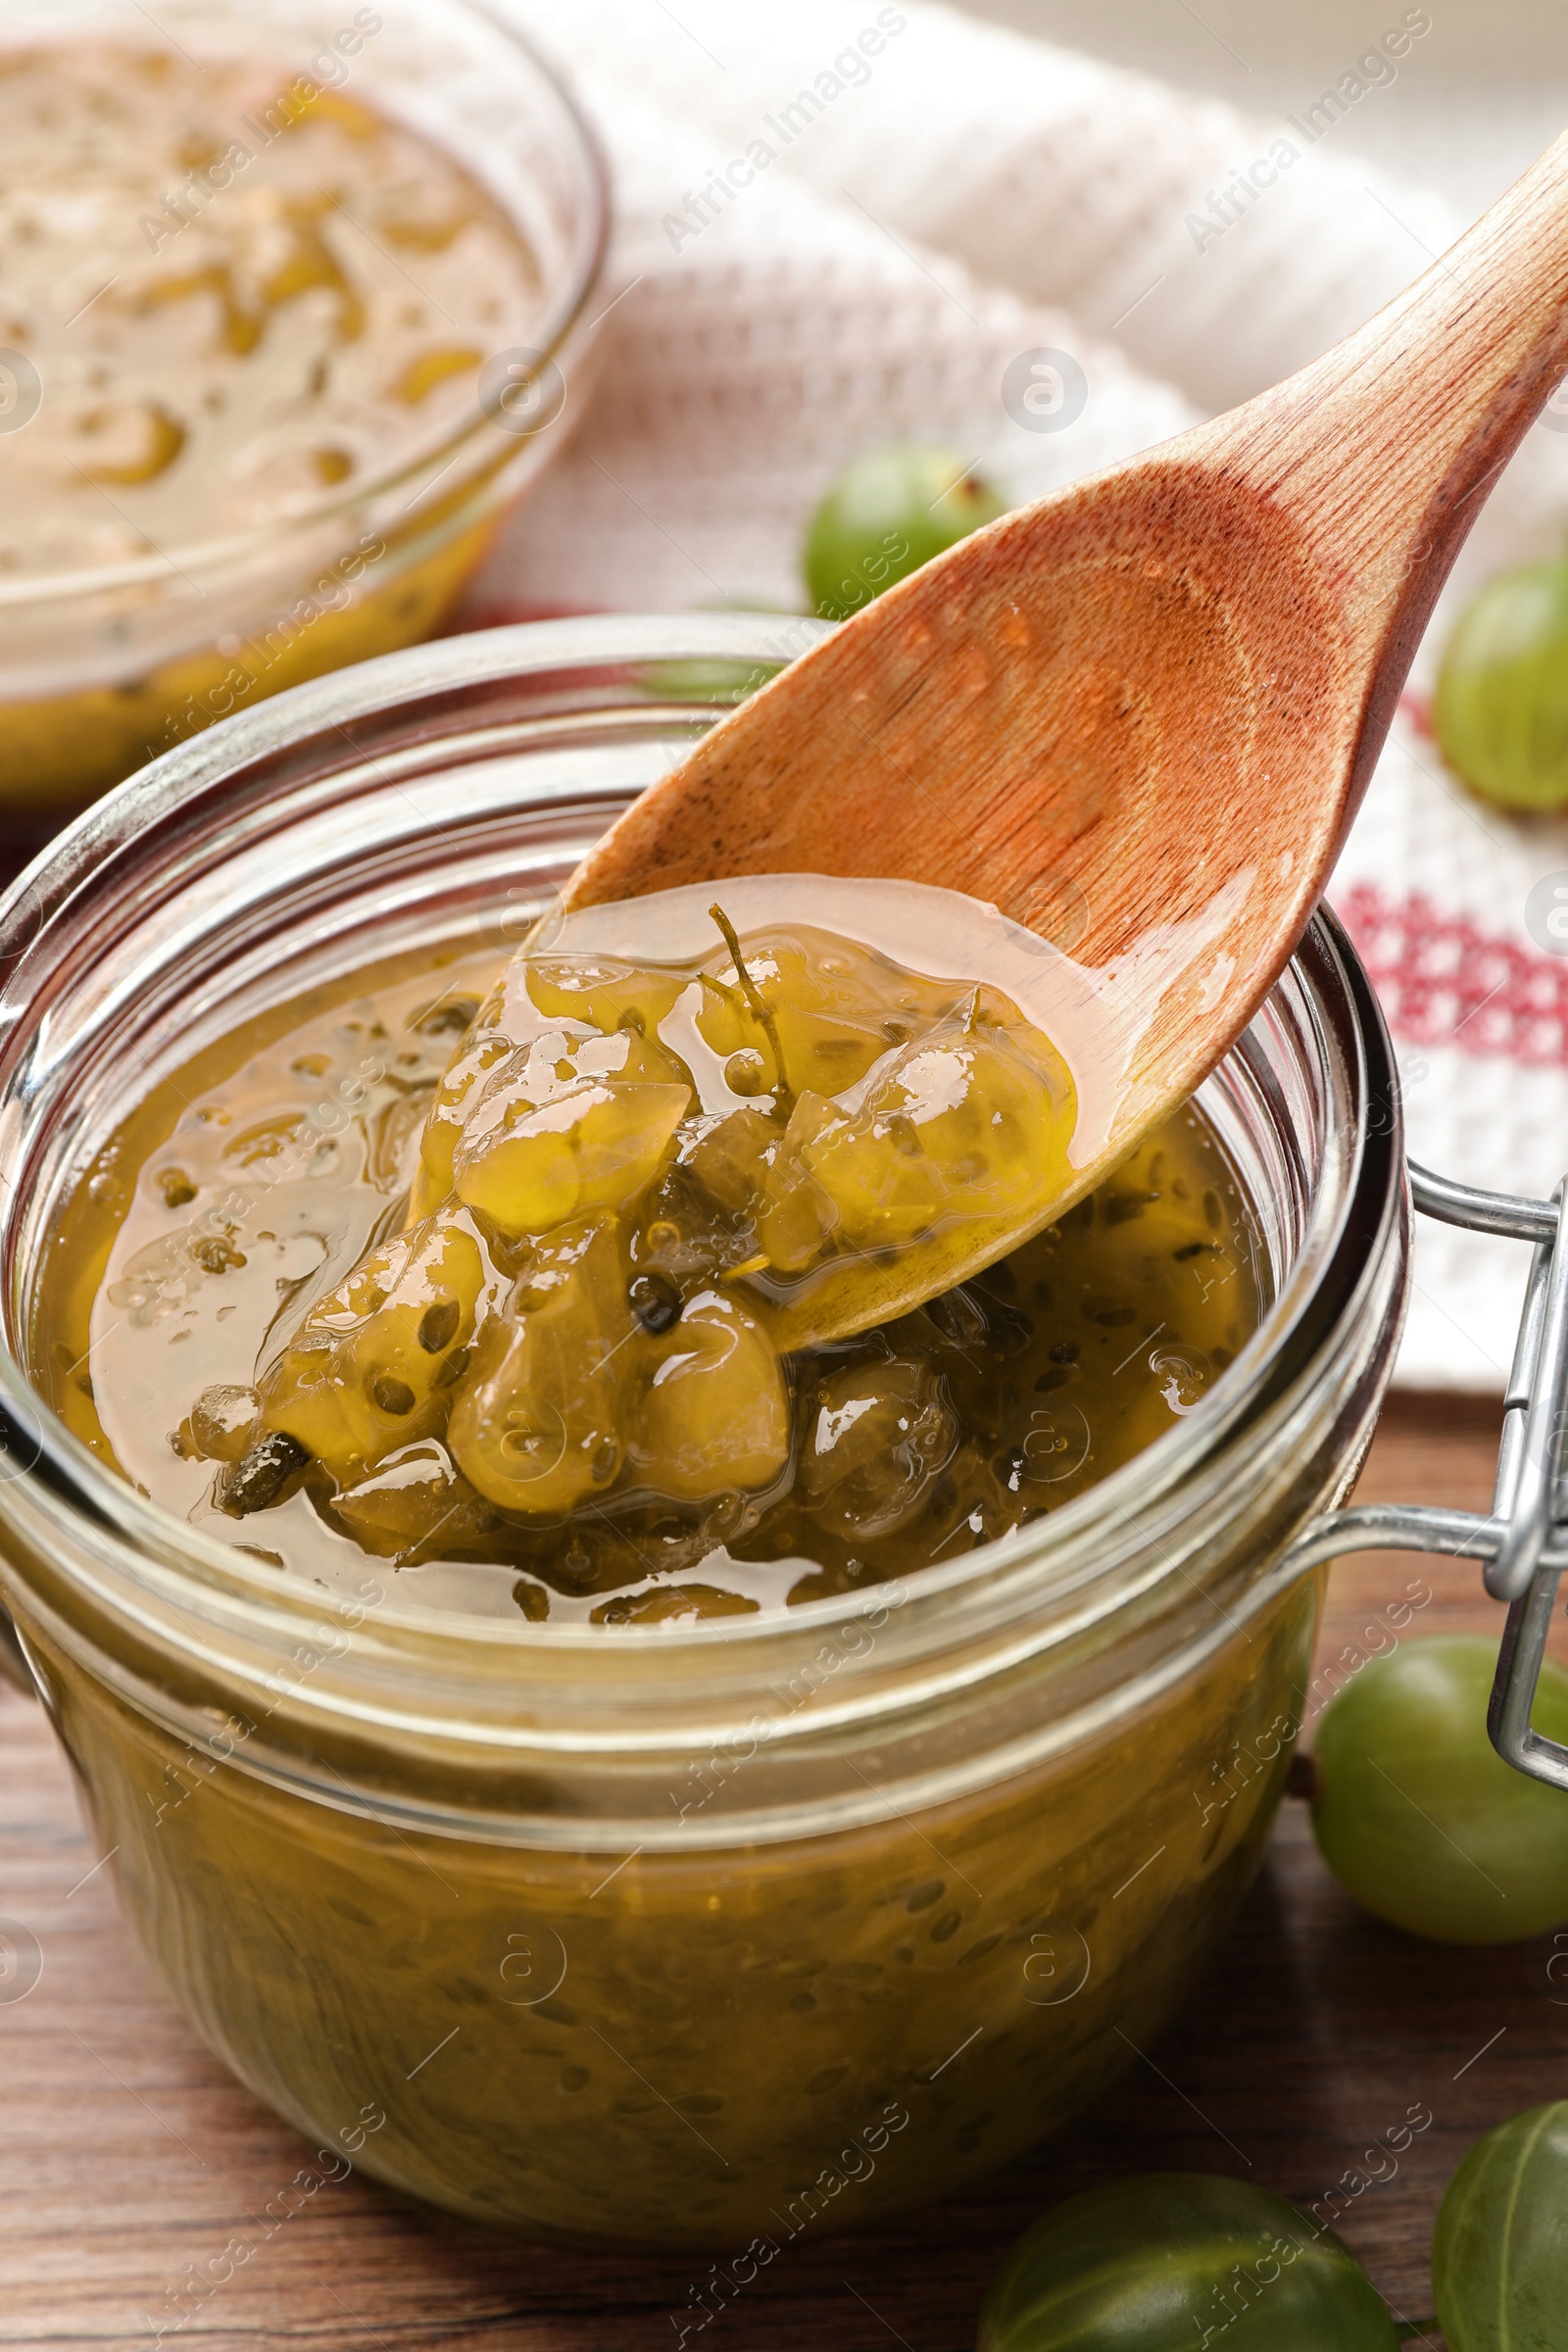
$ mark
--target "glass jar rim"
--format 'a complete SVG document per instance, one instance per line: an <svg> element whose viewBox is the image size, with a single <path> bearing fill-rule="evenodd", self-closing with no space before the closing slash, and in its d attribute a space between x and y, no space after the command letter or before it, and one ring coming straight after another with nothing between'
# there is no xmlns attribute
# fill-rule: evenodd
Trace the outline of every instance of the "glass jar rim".
<svg viewBox="0 0 1568 2352"><path fill-rule="evenodd" d="M846 1715L900 1707L970 1690L1022 1657L1088 1638L1186 1570L1149 1543L1239 1488L1265 1438L1277 1442L1367 1315L1397 1318L1373 1274L1406 1215L1393 1055L1370 986L1332 917L1318 916L1258 1021L1290 1024L1294 1053L1320 1057L1326 1094L1318 1169L1299 1168L1303 1222L1264 1325L1195 1411L1123 1469L1033 1527L891 1587L715 1623L657 1627L506 1624L415 1608L378 1608L362 1632L355 1673L319 1675L307 1697L320 1720L466 1740L474 1753L539 1743L538 1717L569 1692L575 1718L550 1730L555 1754L631 1752L668 1741L671 1707L710 1730L744 1720L748 1698L786 1680L832 1629L882 1614L875 1673L846 1679L845 1696L810 1708L813 1737ZM268 824L279 832L305 808L335 805L351 757L379 774L396 767L395 743L416 744L430 775L442 751L505 736L487 692L617 677L679 663L771 671L824 632L823 625L776 615L698 614L650 619L606 615L495 629L385 657L283 693L172 749L68 827L0 903L0 1135L27 1191L29 1112L47 1089L31 1058L89 951L95 900L157 889L157 875L221 862ZM196 1531L133 1490L43 1406L12 1347L21 1294L16 1213L5 1211L7 1336L0 1352L0 1398L33 1453L0 1483L0 1520L26 1504L40 1530L48 1521L77 1542L82 1584L144 1638L196 1660L245 1661L321 1613L321 1594L293 1590L267 1564ZM1266 1043L1256 1023L1226 1062L1267 1094ZM532 1667L527 1725L518 1728L520 1659Z"/></svg>
<svg viewBox="0 0 1568 2352"><path fill-rule="evenodd" d="M398 493L442 460L441 474L496 427L483 408L476 406L474 416L431 440L401 451L378 471L328 492L286 517L281 527L276 517L210 540L194 540L101 565L0 575L0 613L8 608L65 606L96 595L167 580L172 571L228 569L263 547L275 547L280 531L301 540ZM478 0L440 0L443 8L511 47L553 112L570 157L575 187L572 246L536 326L531 358L553 365L596 324L585 317L603 278L612 224L612 176L602 140L561 73L520 27Z"/></svg>

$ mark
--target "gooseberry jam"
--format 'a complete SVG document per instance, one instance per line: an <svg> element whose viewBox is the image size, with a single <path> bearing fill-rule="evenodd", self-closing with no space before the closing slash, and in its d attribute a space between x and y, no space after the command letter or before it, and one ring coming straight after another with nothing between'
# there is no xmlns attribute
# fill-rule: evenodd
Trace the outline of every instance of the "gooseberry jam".
<svg viewBox="0 0 1568 2352"><path fill-rule="evenodd" d="M458 159L351 90L319 87L275 58L194 62L172 47L135 51L78 41L0 57L0 317L49 387L25 432L1 441L0 570L46 571L142 556L149 540L171 547L250 527L318 501L321 490L377 469L422 432L435 437L472 403L479 366L525 325L539 299L538 267L514 227Z"/></svg>
<svg viewBox="0 0 1568 2352"><path fill-rule="evenodd" d="M0 808L76 800L264 695L431 632L487 548L503 497L547 459L483 393L482 368L558 349L564 290L552 136L574 137L562 97L505 35L443 0L422 36L400 9L348 11L308 70L297 16L217 0L189 46L126 9L124 38L14 39L0 63ZM481 48L489 69L467 84L489 96L492 119L466 125L448 99ZM412 72L411 44L425 37L428 72Z"/></svg>
<svg viewBox="0 0 1568 2352"><path fill-rule="evenodd" d="M852 1328L859 1267L919 1266L954 1227L1014 1215L1063 1188L1077 1094L1063 1058L1007 995L974 978L913 971L879 948L802 919L809 877L740 890L754 918L740 935L715 902L710 951L676 961L631 960L574 945L570 921L496 974L493 956L373 973L277 1009L167 1080L120 1133L61 1222L44 1310L55 1401L67 1420L159 1501L301 1574L350 1590L368 1551L394 1561L413 1598L510 1617L661 1624L816 1600L907 1574L1032 1524L1127 1460L1194 1406L1257 1325L1257 1258L1241 1197L1214 1138L1190 1108L1149 1139L1115 1176L981 1274L865 1331ZM795 1347L820 1284L849 1331Z"/></svg>

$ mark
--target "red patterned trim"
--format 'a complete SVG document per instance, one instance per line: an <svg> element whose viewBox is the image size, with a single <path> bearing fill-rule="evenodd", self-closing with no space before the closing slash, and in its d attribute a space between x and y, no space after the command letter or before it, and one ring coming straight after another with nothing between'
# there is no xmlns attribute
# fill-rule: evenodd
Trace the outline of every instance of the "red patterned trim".
<svg viewBox="0 0 1568 2352"><path fill-rule="evenodd" d="M1436 736L1430 698L1408 686L1400 696L1398 707L1400 716L1420 735L1435 742Z"/></svg>
<svg viewBox="0 0 1568 2352"><path fill-rule="evenodd" d="M1446 914L1419 893L1396 903L1372 884L1356 884L1331 898L1376 987L1392 1031L1407 1043L1450 1045L1479 1057L1506 1058L1527 1066L1568 1068L1568 960L1524 949L1510 940L1488 934L1467 919Z"/></svg>

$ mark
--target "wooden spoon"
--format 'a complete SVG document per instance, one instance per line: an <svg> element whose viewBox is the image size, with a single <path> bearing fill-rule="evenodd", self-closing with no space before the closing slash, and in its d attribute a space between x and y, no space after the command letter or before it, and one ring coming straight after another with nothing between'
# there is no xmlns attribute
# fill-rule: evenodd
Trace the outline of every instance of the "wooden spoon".
<svg viewBox="0 0 1568 2352"><path fill-rule="evenodd" d="M1372 769L1422 627L1485 491L1568 366L1568 134L1452 250L1363 328L1293 378L1216 420L984 528L868 606L711 730L683 764L643 794L587 858L564 894L568 909L745 873L906 877L970 894L1050 939L1072 908L1071 962L1110 1018L1114 1100L1081 1152L1073 1181L1001 1241L989 1225L859 1275L789 1332L791 1344L882 1319L975 1270L1102 1179L1213 1067L1260 1004L1305 927Z"/></svg>

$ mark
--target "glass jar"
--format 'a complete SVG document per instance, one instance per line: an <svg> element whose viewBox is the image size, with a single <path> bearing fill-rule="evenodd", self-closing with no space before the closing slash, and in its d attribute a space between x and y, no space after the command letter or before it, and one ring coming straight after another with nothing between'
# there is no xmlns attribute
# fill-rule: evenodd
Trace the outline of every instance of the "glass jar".
<svg viewBox="0 0 1568 2352"><path fill-rule="evenodd" d="M266 1005L384 956L451 941L507 948L626 799L794 650L812 625L745 615L555 622L446 641L305 686L177 749L86 814L16 888L0 928L0 1128L9 1477L0 1482L1 1577L23 1653L74 1763L129 1910L197 2030L262 2099L384 2180L487 2223L577 2240L693 2241L766 2261L766 2245L948 2192L1069 2121L1151 2042L1211 1951L1257 1865L1291 1755L1321 1594L1286 1548L1352 1481L1388 1376L1404 1294L1407 1216L1391 1054L1369 988L1337 927L1320 917L1258 1017L1200 1097L1252 1202L1272 1303L1261 1329L1195 1412L1131 1465L1027 1531L901 1584L769 1615L658 1629L479 1621L407 1606L382 1562L350 1599L312 1589L165 1514L74 1442L28 1388L33 1300L59 1204L150 1081Z"/></svg>
<svg viewBox="0 0 1568 2352"><path fill-rule="evenodd" d="M36 842L94 792L250 701L433 633L486 552L499 520L564 445L591 387L591 353L610 219L606 173L594 137L558 80L515 32L466 0L390 0L358 14L339 0L166 0L153 23L134 0L7 0L0 53L70 39L140 49L172 44L197 61L276 57L282 108L306 85L367 103L452 153L482 185L533 255L538 278L527 335L506 337L459 416L421 425L414 407L401 445L377 467L272 513L259 525L145 549L114 564L0 573L0 835ZM56 390L21 353L0 349L0 455L10 466L27 465L30 420ZM245 117L234 127L259 148L269 131Z"/></svg>

